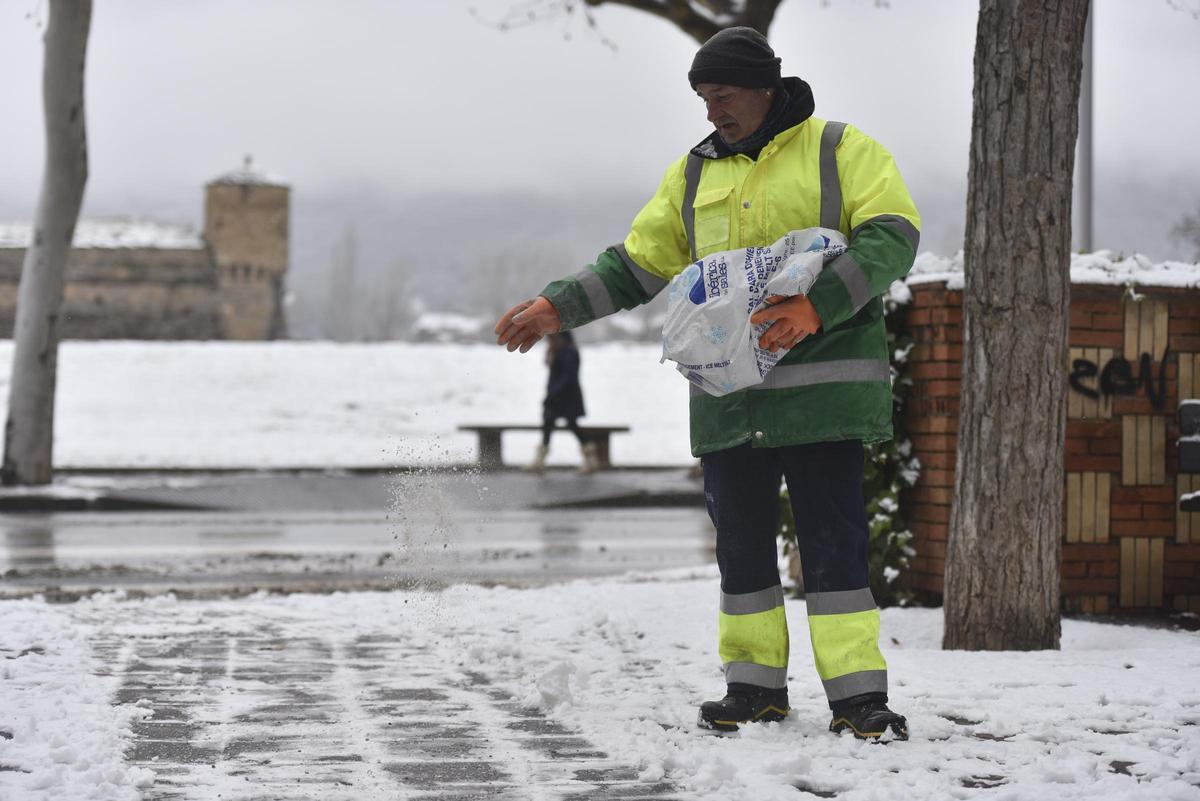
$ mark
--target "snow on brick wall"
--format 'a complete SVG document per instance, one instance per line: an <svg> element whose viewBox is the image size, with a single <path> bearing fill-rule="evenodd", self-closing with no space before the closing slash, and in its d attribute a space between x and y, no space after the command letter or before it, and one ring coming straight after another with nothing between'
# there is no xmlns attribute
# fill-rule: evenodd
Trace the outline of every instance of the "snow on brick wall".
<svg viewBox="0 0 1200 801"><path fill-rule="evenodd" d="M1094 254L1073 258L1069 345L1063 372L1069 384L1062 575L1064 602L1069 611L1096 612L1160 609L1200 612L1200 513L1179 512L1178 495L1200 484L1200 478L1177 473L1177 401L1200 395L1200 266L1181 264L1154 265L1136 258L1117 261ZM916 341L910 356L913 385L905 414L915 453L924 467L919 482L906 496L906 516L915 535L916 557L905 580L910 588L927 594L941 594L954 481L963 338L961 257L955 274L954 261L923 256L907 283L912 296L904 314Z"/></svg>
<svg viewBox="0 0 1200 801"><path fill-rule="evenodd" d="M1200 264L1181 262L1156 262L1141 254L1122 256L1106 249L1092 253L1071 255L1071 282L1076 285L1099 285L1141 287L1146 286L1193 289L1200 288ZM961 251L950 259L928 252L919 254L905 282L910 287L933 283L945 284L948 289L959 290L964 288L963 255Z"/></svg>

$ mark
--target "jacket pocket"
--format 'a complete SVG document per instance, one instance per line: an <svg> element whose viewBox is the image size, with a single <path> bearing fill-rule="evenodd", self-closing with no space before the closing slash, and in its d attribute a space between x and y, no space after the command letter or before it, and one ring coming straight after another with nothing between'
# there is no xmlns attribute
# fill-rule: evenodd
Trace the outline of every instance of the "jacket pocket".
<svg viewBox="0 0 1200 801"><path fill-rule="evenodd" d="M721 188L698 193L693 204L695 214L694 221L695 251L699 255L727 249L730 240L732 207L732 185Z"/></svg>

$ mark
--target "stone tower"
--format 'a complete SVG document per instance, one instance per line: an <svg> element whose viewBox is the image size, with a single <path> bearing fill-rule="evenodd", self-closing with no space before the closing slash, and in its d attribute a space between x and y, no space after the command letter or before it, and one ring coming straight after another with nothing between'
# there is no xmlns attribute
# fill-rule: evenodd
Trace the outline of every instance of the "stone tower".
<svg viewBox="0 0 1200 801"><path fill-rule="evenodd" d="M206 186L204 237L216 269L221 327L224 338L232 340L266 340L286 337L286 325L283 310L283 291L289 256L289 188L282 180L252 169L251 160L248 156L242 168L220 176Z"/></svg>

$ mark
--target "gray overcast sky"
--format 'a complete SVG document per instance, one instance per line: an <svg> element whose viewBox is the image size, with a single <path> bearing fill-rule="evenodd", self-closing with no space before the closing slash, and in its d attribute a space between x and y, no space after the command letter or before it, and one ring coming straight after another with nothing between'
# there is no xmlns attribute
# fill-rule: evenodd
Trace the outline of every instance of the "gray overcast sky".
<svg viewBox="0 0 1200 801"><path fill-rule="evenodd" d="M578 19L499 32L469 15L498 19L516 0L96 0L88 60L87 94L91 168L85 212L118 208L153 217L159 198L190 197L199 223L199 185L253 153L259 166L288 178L297 193L316 195L366 188L390 193L473 192L541 193L565 198L604 193L648 198L667 164L708 132L702 106L685 81L695 43L665 22L624 8L600 7L594 13L603 33L620 47L609 51ZM878 9L872 0L787 0L770 32L787 74L799 74L813 85L818 116L851 122L883 142L894 154L919 204L931 203L926 233L961 231L961 215L934 200L962 197L966 178L976 3L963 0L892 0L890 9ZM1141 248L1123 230L1116 245L1164 257L1163 232L1181 215L1200 206L1200 24L1190 12L1162 0L1096 0L1096 145L1099 246L1106 246L1105 209L1154 208L1157 225ZM0 213L31 214L42 158L40 97L41 29L26 14L45 15L44 0L0 0L0 107L4 114L0 167Z"/></svg>

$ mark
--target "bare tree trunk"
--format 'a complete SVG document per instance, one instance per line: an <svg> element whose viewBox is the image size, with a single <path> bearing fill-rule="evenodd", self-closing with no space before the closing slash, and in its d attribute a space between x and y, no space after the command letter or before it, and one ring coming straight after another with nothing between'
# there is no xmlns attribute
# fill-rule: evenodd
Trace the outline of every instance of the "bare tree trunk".
<svg viewBox="0 0 1200 801"><path fill-rule="evenodd" d="M965 342L955 493L946 566L944 647L949 649L1020 650L1058 648L1060 638L1060 565L1063 506L1063 453L1066 411L1065 363L1068 330L1071 197L1083 39L1089 1L982 0L977 31L965 253Z"/></svg>
<svg viewBox="0 0 1200 801"><path fill-rule="evenodd" d="M52 478L53 424L60 308L62 303L65 269L87 179L87 153L84 106L84 67L92 8L92 0L50 0L48 22L44 38L43 98L46 132L45 168L31 240L26 252L19 286L4 457L0 477L4 484L45 484Z"/></svg>

